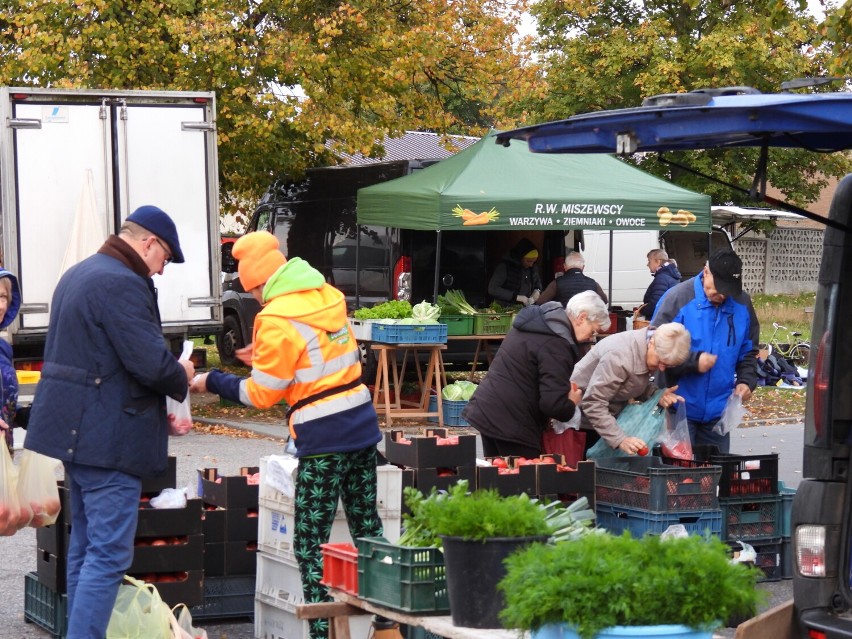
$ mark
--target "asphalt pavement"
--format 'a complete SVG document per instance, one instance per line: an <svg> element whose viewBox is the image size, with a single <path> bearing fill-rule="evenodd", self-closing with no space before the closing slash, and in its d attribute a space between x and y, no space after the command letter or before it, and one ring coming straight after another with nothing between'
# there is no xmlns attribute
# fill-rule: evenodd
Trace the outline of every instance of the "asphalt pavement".
<svg viewBox="0 0 852 639"><path fill-rule="evenodd" d="M227 422L228 426L251 431L265 438L246 438L193 432L183 437L173 437L170 442L170 453L177 457L177 487L187 487L190 495L195 496L197 468L218 468L221 475L239 474L240 467L257 466L262 456L284 452L283 430L281 426L249 422ZM0 538L0 639L47 639L51 634L24 620L24 575L36 569L37 554L34 528L26 528L13 536ZM803 424L798 422L736 429L732 439L732 452L739 454L779 452L779 478L789 487L796 487L801 479ZM224 622L201 621L210 639L253 639L254 625L248 618ZM760 584L769 594L766 609L792 598L791 580ZM727 629L716 634L718 638L734 637L734 629ZM19 444L24 433L17 431Z"/></svg>

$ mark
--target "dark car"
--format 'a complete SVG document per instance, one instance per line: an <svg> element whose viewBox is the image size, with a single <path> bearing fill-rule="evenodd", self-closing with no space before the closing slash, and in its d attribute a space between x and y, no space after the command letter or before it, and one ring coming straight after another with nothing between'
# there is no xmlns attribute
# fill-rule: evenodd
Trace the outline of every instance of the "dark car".
<svg viewBox="0 0 852 639"><path fill-rule="evenodd" d="M414 304L424 300L434 302L435 284L440 295L451 289L461 291L474 307L488 306L487 285L490 274L509 249L522 237L528 237L540 248L542 281L549 282L566 249L566 239L574 246L573 232L553 231L475 233L467 231L442 231L440 260L436 267L437 234L433 231L420 231L356 224L356 195L359 188L403 176L426 167L438 160L406 160L354 166L312 168L302 180L281 179L272 184L262 198L251 219L246 232L266 230L276 235L286 257L299 256L323 273L327 281L345 293L350 310L392 300L407 300ZM224 331L218 342L220 357L225 364L236 364L235 350L250 342L253 320L260 305L240 287L236 264L226 244L223 248L223 287ZM473 362L475 341L453 340L444 355L445 364L465 366ZM366 358L365 378L372 373L372 360Z"/></svg>

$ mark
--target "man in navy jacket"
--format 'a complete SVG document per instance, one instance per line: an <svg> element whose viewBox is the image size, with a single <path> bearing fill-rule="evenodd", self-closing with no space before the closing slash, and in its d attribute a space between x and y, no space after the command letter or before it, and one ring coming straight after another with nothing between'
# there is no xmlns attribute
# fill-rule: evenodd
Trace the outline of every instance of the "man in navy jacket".
<svg viewBox="0 0 852 639"><path fill-rule="evenodd" d="M737 395L746 403L757 383L757 357L760 327L750 297L742 288L742 261L732 249L722 249L713 253L700 274L669 289L660 301L650 326L656 327L669 322L682 323L692 335L692 352L685 365L665 371L665 386L678 385L678 394L684 397L692 445L718 445L720 452L728 453L730 448L730 433L721 434L712 430L720 418L731 395Z"/></svg>
<svg viewBox="0 0 852 639"><path fill-rule="evenodd" d="M69 269L60 279L53 297L41 379L37 387L24 447L64 462L65 484L69 491L72 529L67 559L68 619L67 639L104 639L120 582L132 562L142 477L159 474L166 469L169 430L164 397L183 401L195 371L191 362L178 361L169 350L162 334L155 290L151 276L162 273L168 262L184 262L175 225L167 214L155 206L142 206L128 217L117 235L110 236L96 253Z"/></svg>

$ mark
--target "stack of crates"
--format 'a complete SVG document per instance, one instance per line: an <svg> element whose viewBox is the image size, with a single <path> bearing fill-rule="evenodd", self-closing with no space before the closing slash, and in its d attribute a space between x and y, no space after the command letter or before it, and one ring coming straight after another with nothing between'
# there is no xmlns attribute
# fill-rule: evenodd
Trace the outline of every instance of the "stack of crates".
<svg viewBox="0 0 852 639"><path fill-rule="evenodd" d="M238 475L222 476L216 468L198 469L198 493L203 503L202 524L204 535L204 597L202 603L189 609L195 619L217 619L253 616L258 540L259 482L259 467L242 467Z"/></svg>
<svg viewBox="0 0 852 639"><path fill-rule="evenodd" d="M779 492L778 471L778 454L742 455L710 453L708 462L721 467L721 476L719 484L719 500L722 511L722 539L736 549L742 548L738 542L744 542L753 547L757 555L755 565L763 570L766 581L780 580L783 576L782 519L782 498Z"/></svg>
<svg viewBox="0 0 852 639"><path fill-rule="evenodd" d="M184 508L152 508L149 501L168 488L176 488L176 458L172 456L168 459L168 469L163 475L143 481L136 534L134 541L134 559L127 574L155 586L163 600L171 606L181 603L191 606L201 603L203 596L204 568L204 555L202 521L202 503L200 499L187 499Z"/></svg>
<svg viewBox="0 0 852 639"><path fill-rule="evenodd" d="M595 508L598 526L618 535L627 530L636 538L648 534L660 534L673 525L682 525L689 534L709 534L719 536L722 530L722 514L717 496L717 490L721 471L719 467L699 462L679 461L678 465L668 464L658 457L615 457L596 460L596 499Z"/></svg>
<svg viewBox="0 0 852 639"><path fill-rule="evenodd" d="M298 564L293 547L294 540L295 506L293 499L276 489L264 480L269 474L270 457L262 457L260 462L259 513L257 568L254 597L254 613L255 637L262 639L305 639L309 636L308 621L296 618L296 607L304 601ZM377 505L384 529L384 535L390 540L397 540L401 533L401 509L402 471L391 465L377 467ZM353 543L343 510L339 504L328 543L340 544ZM368 614L350 617L353 637L367 637L370 631L372 618Z"/></svg>
<svg viewBox="0 0 852 639"><path fill-rule="evenodd" d="M781 534L782 554L781 558L782 562L781 576L785 579L793 578L793 554L791 522L793 500L796 492L795 488L787 487L784 482L779 480L778 484L781 501Z"/></svg>
<svg viewBox="0 0 852 639"><path fill-rule="evenodd" d="M60 481L58 487L61 510L54 524L36 529L37 563L36 572L25 575L25 619L39 626L58 639L65 636L67 623L66 564L67 550L70 534L70 515L68 511L68 492Z"/></svg>
<svg viewBox="0 0 852 639"><path fill-rule="evenodd" d="M446 428L427 428L423 435L407 435L402 429L393 429L385 433L385 449L384 454L389 463L403 469L403 486L412 486L425 494L429 493L433 487L439 490L446 490L460 480L466 480L471 490L477 486L476 461L476 435L467 435L451 436ZM530 487L534 489L534 482Z"/></svg>

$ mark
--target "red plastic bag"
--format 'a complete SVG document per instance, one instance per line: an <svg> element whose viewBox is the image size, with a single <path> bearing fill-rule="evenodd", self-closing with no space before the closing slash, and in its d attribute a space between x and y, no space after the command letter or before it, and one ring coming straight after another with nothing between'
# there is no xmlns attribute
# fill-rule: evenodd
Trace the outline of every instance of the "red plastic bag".
<svg viewBox="0 0 852 639"><path fill-rule="evenodd" d="M559 454L564 455L568 466L576 467L578 462L584 460L584 456L586 439L586 434L584 431L570 428L559 434L554 431L551 425L544 432L542 436L542 449L544 454Z"/></svg>
<svg viewBox="0 0 852 639"><path fill-rule="evenodd" d="M676 459L689 460L693 460L693 453L686 414L685 403L681 401L675 404L675 412L667 412L668 429L661 443L662 452L665 456Z"/></svg>

